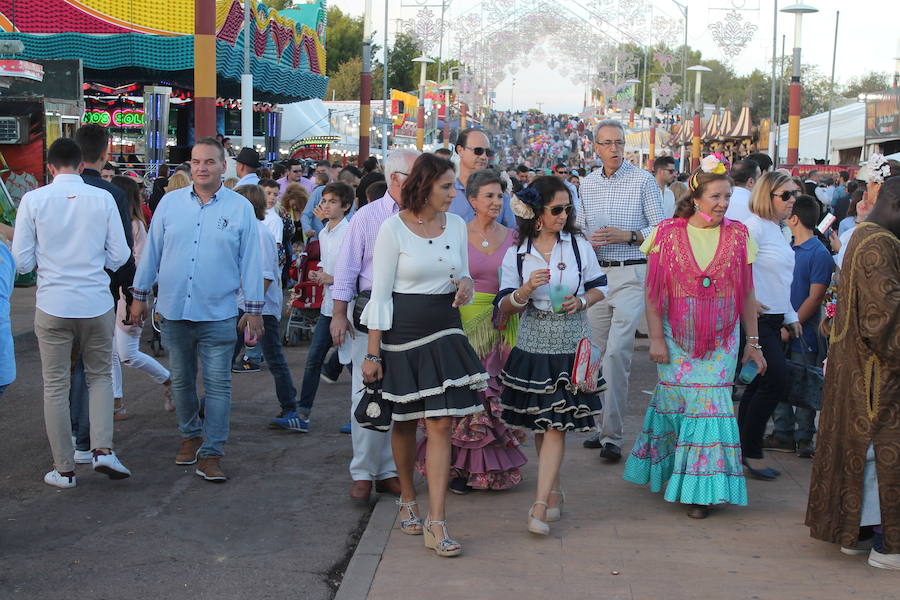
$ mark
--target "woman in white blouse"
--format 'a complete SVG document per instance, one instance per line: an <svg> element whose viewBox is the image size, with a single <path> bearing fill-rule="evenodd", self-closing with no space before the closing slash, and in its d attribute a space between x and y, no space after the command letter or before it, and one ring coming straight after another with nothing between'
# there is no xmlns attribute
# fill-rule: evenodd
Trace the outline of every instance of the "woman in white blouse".
<svg viewBox="0 0 900 600"><path fill-rule="evenodd" d="M449 161L432 154L423 154L416 160L401 191L403 210L383 222L375 244L372 294L360 320L368 329L368 353L362 366L364 382L382 381L382 396L392 404L392 447L402 491L399 503L407 518L401 521L401 531L413 535L425 533L425 545L441 556L455 556L461 553L461 545L449 537L444 512L451 457L450 419L484 410L478 391L485 389L488 375L463 330L458 306L471 302L474 292L468 268L467 227L461 218L447 212L455 195L453 166ZM413 483L417 420L424 419L427 432L427 469L429 513L424 526L416 511L416 493Z"/></svg>
<svg viewBox="0 0 900 600"><path fill-rule="evenodd" d="M756 377L744 392L740 404L738 418L744 464L752 477L763 480L775 480L781 473L765 465L763 454L763 441L766 425L778 403L786 400L790 384L781 333L783 327L787 328L793 337L799 337L801 330L798 317L791 303L790 292L794 268L794 252L781 230L780 223L790 215L800 187L788 176L777 172L768 172L755 184L749 202L751 216L746 219L745 224L759 247L759 252L753 266L753 281L760 314L758 321L758 339L747 337L748 345L762 350L767 366L765 373Z"/></svg>
<svg viewBox="0 0 900 600"><path fill-rule="evenodd" d="M570 384L576 350L581 340L592 335L585 309L604 298L606 280L591 246L576 230L570 192L561 180L552 176L538 178L513 198L512 207L519 220L518 244L507 251L502 264L500 289L496 302L505 314L523 313L516 343L500 375L504 389L501 396L502 420L509 426L534 431L538 457L538 480L535 501L529 510L528 530L539 535L549 535L548 523L561 518L564 496L559 482L567 431L589 431L595 429L594 415L600 412L599 394L580 391Z"/></svg>

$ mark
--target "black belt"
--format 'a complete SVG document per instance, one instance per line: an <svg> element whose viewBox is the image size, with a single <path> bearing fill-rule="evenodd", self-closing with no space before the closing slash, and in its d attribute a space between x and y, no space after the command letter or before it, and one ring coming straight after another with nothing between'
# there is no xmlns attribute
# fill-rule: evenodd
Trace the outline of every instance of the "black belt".
<svg viewBox="0 0 900 600"><path fill-rule="evenodd" d="M630 259L632 260L618 261L606 261L600 260L599 262L600 266L605 268L610 267L617 267L634 265L643 264L647 264L647 259Z"/></svg>

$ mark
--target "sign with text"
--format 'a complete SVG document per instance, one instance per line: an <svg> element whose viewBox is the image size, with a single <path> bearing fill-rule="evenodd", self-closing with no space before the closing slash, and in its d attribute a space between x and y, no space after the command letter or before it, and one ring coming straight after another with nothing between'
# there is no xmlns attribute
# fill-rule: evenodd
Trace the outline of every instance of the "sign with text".
<svg viewBox="0 0 900 600"><path fill-rule="evenodd" d="M143 109L117 109L113 110L97 109L87 109L82 117L82 124L98 124L107 127L132 128L144 128L144 113Z"/></svg>
<svg viewBox="0 0 900 600"><path fill-rule="evenodd" d="M865 139L869 141L900 139L900 89L891 89L883 92L866 94L866 108Z"/></svg>

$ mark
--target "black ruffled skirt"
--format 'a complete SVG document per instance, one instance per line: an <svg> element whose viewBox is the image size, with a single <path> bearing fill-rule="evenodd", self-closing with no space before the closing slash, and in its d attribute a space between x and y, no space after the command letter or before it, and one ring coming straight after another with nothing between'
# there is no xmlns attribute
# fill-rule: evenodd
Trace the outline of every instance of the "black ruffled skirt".
<svg viewBox="0 0 900 600"><path fill-rule="evenodd" d="M478 392L486 388L488 376L481 361L470 344L462 328L459 310L453 307L454 294L431 295L394 293L393 298L393 318L392 329L383 333L382 342L384 377L382 384L382 396L391 403L393 420L412 420L430 417L463 416L483 410L483 404Z"/></svg>
<svg viewBox="0 0 900 600"><path fill-rule="evenodd" d="M499 376L504 388L501 397L502 421L511 427L541 432L553 429L564 431L589 431L597 429L593 416L600 412L601 404L598 392L588 393L580 391L570 384L571 372L578 343L583 337L590 337L590 329L585 311L571 315L562 315L540 311L529 305L521 320L517 342ZM601 390L606 386L601 376L599 384Z"/></svg>

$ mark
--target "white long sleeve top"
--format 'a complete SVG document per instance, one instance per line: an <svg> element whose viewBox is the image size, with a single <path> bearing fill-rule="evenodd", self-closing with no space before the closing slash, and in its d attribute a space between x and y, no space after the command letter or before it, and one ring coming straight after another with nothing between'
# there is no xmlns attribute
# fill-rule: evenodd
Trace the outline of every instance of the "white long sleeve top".
<svg viewBox="0 0 900 600"><path fill-rule="evenodd" d="M795 254L790 244L785 238L779 226L773 222L762 218L752 213L744 222L759 247L759 251L753 266L753 276L756 299L769 308L764 311L765 314L783 314L785 325L799 320L790 300L791 286L794 270Z"/></svg>
<svg viewBox="0 0 900 600"><path fill-rule="evenodd" d="M532 271L550 268L550 283L535 289L530 298L535 308L544 311L553 310L550 298L550 287L554 285L562 285L568 289L568 293L575 296L581 295L591 289L598 289L606 295L608 291L606 277L600 266L592 246L582 237L560 231L559 239L552 249L549 263L543 258L538 250L528 241L508 249L501 264L501 275L499 299L518 288L529 279ZM581 275L579 284L579 273L573 247L577 242L581 260ZM520 253L522 257L522 276L520 280L517 264Z"/></svg>
<svg viewBox="0 0 900 600"><path fill-rule="evenodd" d="M451 213L446 213L446 227L438 237L426 239L411 231L397 213L387 219L381 225L375 244L373 262L373 285L370 298L361 317L361 322L369 329L385 331L391 329L393 314L393 293L416 294L448 294L457 290L452 281L469 276L466 224L461 217Z"/></svg>

